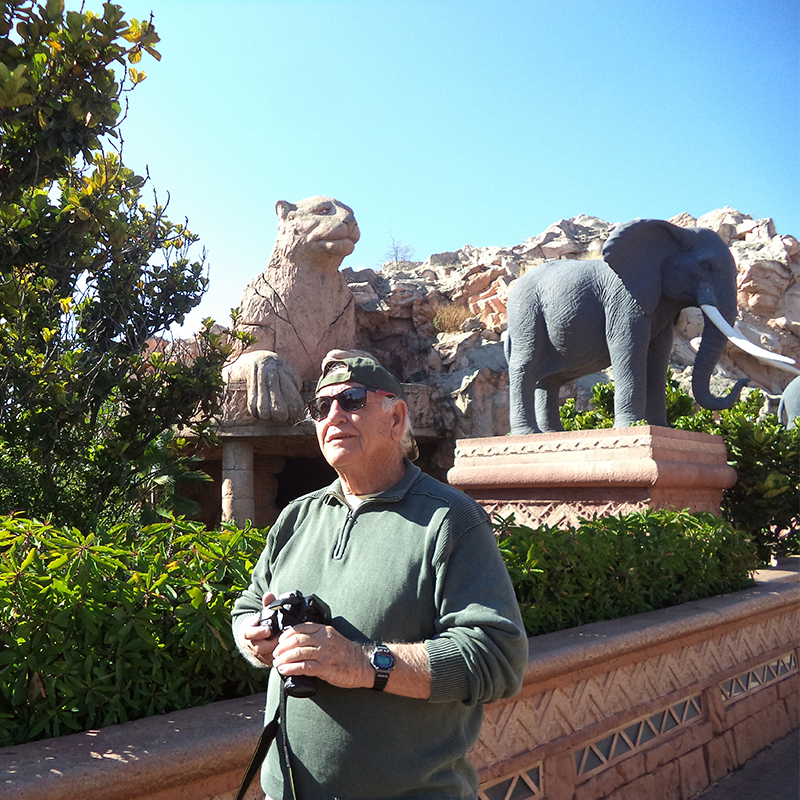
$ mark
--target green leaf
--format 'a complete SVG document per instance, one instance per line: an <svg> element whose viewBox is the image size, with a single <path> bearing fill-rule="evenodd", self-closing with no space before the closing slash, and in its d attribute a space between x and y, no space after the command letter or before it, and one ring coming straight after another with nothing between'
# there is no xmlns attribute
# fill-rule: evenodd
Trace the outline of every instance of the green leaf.
<svg viewBox="0 0 800 800"><path fill-rule="evenodd" d="M49 20L54 22L62 19L64 11L64 0L47 0L46 9L46 15Z"/></svg>

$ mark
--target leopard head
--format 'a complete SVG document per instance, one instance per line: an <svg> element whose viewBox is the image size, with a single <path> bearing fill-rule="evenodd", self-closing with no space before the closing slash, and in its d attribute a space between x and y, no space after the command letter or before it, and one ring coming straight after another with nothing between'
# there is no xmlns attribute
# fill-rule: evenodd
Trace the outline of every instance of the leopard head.
<svg viewBox="0 0 800 800"><path fill-rule="evenodd" d="M338 269L343 259L352 253L361 235L352 209L334 198L317 196L291 203L280 199L276 204L276 210L279 220L275 252L281 251L283 257L295 262L299 260L311 266Z"/></svg>

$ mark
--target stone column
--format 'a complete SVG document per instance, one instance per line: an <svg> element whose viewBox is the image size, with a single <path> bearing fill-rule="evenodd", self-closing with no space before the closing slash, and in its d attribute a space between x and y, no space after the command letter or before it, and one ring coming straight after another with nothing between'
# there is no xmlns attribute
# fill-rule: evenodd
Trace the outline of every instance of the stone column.
<svg viewBox="0 0 800 800"><path fill-rule="evenodd" d="M241 528L248 519L252 521L255 517L254 484L254 446L252 440L244 439L226 438L223 443L222 484L222 521L234 521Z"/></svg>

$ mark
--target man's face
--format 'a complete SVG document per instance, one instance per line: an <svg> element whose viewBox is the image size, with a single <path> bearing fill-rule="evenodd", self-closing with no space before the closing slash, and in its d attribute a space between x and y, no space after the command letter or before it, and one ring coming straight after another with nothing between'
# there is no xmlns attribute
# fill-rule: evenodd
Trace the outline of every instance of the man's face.
<svg viewBox="0 0 800 800"><path fill-rule="evenodd" d="M397 459L399 455L398 444L405 428L404 404L397 400L389 410L384 408L384 397L368 390L366 394L366 403L362 408L349 412L343 410L338 401L333 400L328 416L316 422L316 432L321 451L327 462L341 474L355 469L361 471L379 467L388 459ZM348 388L361 387L356 383L349 382L324 387L317 393L318 397L333 397Z"/></svg>

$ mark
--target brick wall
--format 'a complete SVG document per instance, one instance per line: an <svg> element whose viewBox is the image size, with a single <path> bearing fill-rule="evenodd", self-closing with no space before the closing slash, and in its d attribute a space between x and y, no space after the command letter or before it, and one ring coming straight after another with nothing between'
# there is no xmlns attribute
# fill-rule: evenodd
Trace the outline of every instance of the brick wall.
<svg viewBox="0 0 800 800"><path fill-rule="evenodd" d="M798 672L800 621L800 583L778 581L749 591L531 639L531 661L522 694L514 700L488 707L481 739L472 755L482 774L481 800L687 800L799 725L800 678Z"/></svg>

